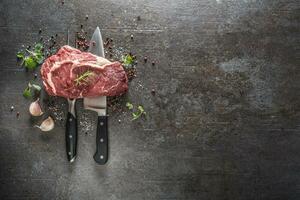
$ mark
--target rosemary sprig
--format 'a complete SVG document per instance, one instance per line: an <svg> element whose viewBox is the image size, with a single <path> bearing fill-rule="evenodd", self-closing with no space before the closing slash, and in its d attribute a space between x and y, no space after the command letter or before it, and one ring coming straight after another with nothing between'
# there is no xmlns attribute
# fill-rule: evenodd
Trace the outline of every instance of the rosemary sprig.
<svg viewBox="0 0 300 200"><path fill-rule="evenodd" d="M75 81L77 86L79 85L88 83L88 78L94 75L95 74L91 71L87 70L87 71L80 75L80 76L78 75L76 79L73 81Z"/></svg>

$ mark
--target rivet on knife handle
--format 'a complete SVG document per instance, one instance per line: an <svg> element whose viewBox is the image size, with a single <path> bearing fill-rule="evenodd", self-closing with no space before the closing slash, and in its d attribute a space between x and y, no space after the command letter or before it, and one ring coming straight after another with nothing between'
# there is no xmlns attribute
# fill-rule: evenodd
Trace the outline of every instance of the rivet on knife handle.
<svg viewBox="0 0 300 200"><path fill-rule="evenodd" d="M103 165L107 162L108 158L108 117L106 116L98 116L97 132L96 139L96 152L94 156L94 159L98 164Z"/></svg>

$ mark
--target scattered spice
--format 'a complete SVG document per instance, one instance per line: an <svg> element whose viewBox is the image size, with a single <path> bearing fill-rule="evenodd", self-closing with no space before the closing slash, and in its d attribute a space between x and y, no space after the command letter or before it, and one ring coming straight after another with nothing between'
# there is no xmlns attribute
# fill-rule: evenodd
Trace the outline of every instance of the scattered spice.
<svg viewBox="0 0 300 200"><path fill-rule="evenodd" d="M90 43L86 38L87 38L87 32L86 32L83 30L79 31L81 32L76 32L75 38L76 44L75 44L77 48L81 50L81 51L85 51L88 50ZM81 25L81 29L83 26L84 25Z"/></svg>
<svg viewBox="0 0 300 200"><path fill-rule="evenodd" d="M152 95L155 95L156 93L155 89L152 89L151 92Z"/></svg>
<svg viewBox="0 0 300 200"><path fill-rule="evenodd" d="M136 76L136 68L127 68L129 69L125 69L125 71L130 82L133 78L137 77Z"/></svg>
<svg viewBox="0 0 300 200"><path fill-rule="evenodd" d="M113 112L122 112L123 110L124 104L123 106L124 96L122 95L120 96L108 97L107 105L110 111Z"/></svg>

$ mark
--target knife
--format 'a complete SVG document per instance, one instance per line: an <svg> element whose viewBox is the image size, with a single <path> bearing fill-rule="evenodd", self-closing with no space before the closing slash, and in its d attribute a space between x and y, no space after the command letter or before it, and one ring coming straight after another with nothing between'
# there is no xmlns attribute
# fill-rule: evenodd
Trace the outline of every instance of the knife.
<svg viewBox="0 0 300 200"><path fill-rule="evenodd" d="M108 158L108 117L106 114L107 100L106 96L100 96L98 97L89 98L85 97L84 100L84 108L89 110L96 111L98 114L97 130L96 137L96 152L93 157L96 162L101 165L103 165L107 162ZM101 34L99 27L97 27L94 32L91 41L94 44L90 45L90 46L88 51L96 55L101 57L105 57L103 42Z"/></svg>
<svg viewBox="0 0 300 200"><path fill-rule="evenodd" d="M67 157L68 161L72 163L75 159L77 154L77 127L76 108L76 99L72 99L68 98L68 111L66 123L66 130L65 134L66 146ZM67 43L69 46L69 31L68 29L67 36Z"/></svg>

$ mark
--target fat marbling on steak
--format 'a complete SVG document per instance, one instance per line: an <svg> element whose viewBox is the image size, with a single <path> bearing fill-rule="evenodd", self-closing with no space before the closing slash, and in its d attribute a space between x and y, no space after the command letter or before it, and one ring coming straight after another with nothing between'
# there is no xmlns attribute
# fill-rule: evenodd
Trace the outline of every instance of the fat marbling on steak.
<svg viewBox="0 0 300 200"><path fill-rule="evenodd" d="M119 62L111 62L106 59L87 52L83 52L79 50L66 45L65 45L55 54L46 59L41 68L41 74L45 88L48 94L54 96L59 96L67 98L96 97L94 96L116 96L125 93L128 88L128 81L127 76L122 66Z"/></svg>

